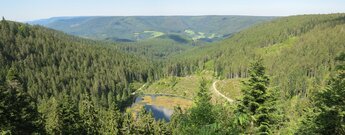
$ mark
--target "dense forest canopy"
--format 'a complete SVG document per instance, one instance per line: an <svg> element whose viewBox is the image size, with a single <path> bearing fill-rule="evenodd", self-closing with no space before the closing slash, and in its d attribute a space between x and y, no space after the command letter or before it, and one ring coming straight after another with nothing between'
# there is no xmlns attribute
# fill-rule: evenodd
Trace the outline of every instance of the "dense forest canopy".
<svg viewBox="0 0 345 135"><path fill-rule="evenodd" d="M117 43L105 41L95 41L73 36L44 27L3 20L0 23L0 122L0 129L3 134L155 134L264 134L344 134L344 90L345 14L328 14L326 15L303 15L277 18L271 21L255 25L240 32L224 40L208 44L190 46L168 39L152 39L127 43ZM212 73L212 79L202 79L196 95L193 99L194 104L187 110L176 107L170 122L154 119L152 113L143 108L135 115L131 112L126 110L132 103L140 86L144 86L164 78L187 77L205 71ZM232 104L213 102L211 94L208 88L212 81L219 79L228 80L242 78L242 98Z"/></svg>
<svg viewBox="0 0 345 135"><path fill-rule="evenodd" d="M171 61L176 61L177 69L175 75L185 74L183 69L192 66L202 70L207 68L206 64L213 63L212 70L214 70L216 76L223 78L244 78L248 77L248 69L250 61L255 58L260 57L264 58L264 63L273 79L273 84L283 89L282 92L290 97L296 95L305 96L313 90L312 86L324 84L324 80L334 68L335 63L334 58L345 49L344 40L344 14L331 14L329 15L306 15L281 18L266 23L260 24L245 30L223 41L208 46L204 46L186 51L172 58ZM182 63L195 63L192 65L187 65Z"/></svg>

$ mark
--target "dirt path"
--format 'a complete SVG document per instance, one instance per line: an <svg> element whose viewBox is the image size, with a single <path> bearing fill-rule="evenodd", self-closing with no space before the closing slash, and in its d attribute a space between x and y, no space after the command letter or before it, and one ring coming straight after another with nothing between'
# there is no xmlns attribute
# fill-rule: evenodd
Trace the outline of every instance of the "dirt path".
<svg viewBox="0 0 345 135"><path fill-rule="evenodd" d="M219 81L217 80L218 81L214 81L212 85L212 88L215 93L220 96L227 100L228 102L232 103L235 101L232 99L227 97L218 91L216 87L216 83Z"/></svg>
<svg viewBox="0 0 345 135"><path fill-rule="evenodd" d="M145 84L143 84L138 90L137 88L138 91L143 89L147 84L146 82Z"/></svg>
<svg viewBox="0 0 345 135"><path fill-rule="evenodd" d="M136 93L136 92L141 90L148 84L146 83L144 84L138 89L134 92L130 94L135 95Z"/></svg>

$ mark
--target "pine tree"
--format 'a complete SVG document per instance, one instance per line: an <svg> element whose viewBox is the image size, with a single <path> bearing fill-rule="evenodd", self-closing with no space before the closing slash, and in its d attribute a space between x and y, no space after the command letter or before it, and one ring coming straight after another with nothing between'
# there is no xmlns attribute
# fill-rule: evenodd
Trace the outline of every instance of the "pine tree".
<svg viewBox="0 0 345 135"><path fill-rule="evenodd" d="M181 131L184 127L188 121L187 116L182 110L180 106L174 108L174 112L171 117L171 119L167 128L168 128L168 130L175 134L177 134L181 132Z"/></svg>
<svg viewBox="0 0 345 135"><path fill-rule="evenodd" d="M83 125L81 117L80 118L78 107L75 101L73 101L69 95L65 92L63 96L62 102L60 103L58 107L59 113L59 119L61 120L62 128L62 134L81 134L85 132L83 129Z"/></svg>
<svg viewBox="0 0 345 135"><path fill-rule="evenodd" d="M302 123L302 125L299 130L299 134L321 134L328 135L326 134L341 135L345 135L345 103L344 105L345 97L345 53L340 53L342 54L335 59L340 63L336 68L336 75L331 78L326 88L315 95L317 96L314 97L315 107L312 111L312 113L308 114Z"/></svg>
<svg viewBox="0 0 345 135"><path fill-rule="evenodd" d="M270 126L272 118L271 114L276 110L270 107L274 106L275 95L269 93L268 88L269 83L269 79L267 75L265 75L265 68L262 64L262 59L261 59L251 64L249 71L249 76L250 76L249 80L243 83L245 87L242 91L244 96L242 100L237 109L238 119L238 124L242 125L245 133L246 129L251 134L255 133L262 134L271 134Z"/></svg>
<svg viewBox="0 0 345 135"><path fill-rule="evenodd" d="M154 120L151 110L149 113L143 106L137 116L136 122L136 126L137 134L153 134L154 132L154 124L155 118Z"/></svg>
<svg viewBox="0 0 345 135"><path fill-rule="evenodd" d="M45 104L41 103L41 104L40 108L44 108L41 110L44 115L45 115L45 122L46 120L45 128L47 133L50 134L61 134L63 129L62 124L63 126L62 119L58 117L61 113L58 107L59 105L58 101L53 97L51 97Z"/></svg>
<svg viewBox="0 0 345 135"><path fill-rule="evenodd" d="M81 101L80 108L80 115L83 122L83 127L85 131L86 129L86 134L91 134L89 135L98 134L100 122L99 121L99 116L98 111L97 111L93 102L89 94L83 94Z"/></svg>
<svg viewBox="0 0 345 135"><path fill-rule="evenodd" d="M195 99L194 98L194 102L195 106L192 107L190 111L190 122L194 124L192 125L199 126L207 125L213 123L214 123L214 119L212 109L213 107L210 101L211 99L211 97L207 87L207 83L204 77L200 83L200 85L199 90Z"/></svg>
<svg viewBox="0 0 345 135"><path fill-rule="evenodd" d="M154 128L154 134L157 135L167 135L172 134L170 130L169 132L168 123L165 122L167 121L161 120L157 120L159 121L155 121Z"/></svg>
<svg viewBox="0 0 345 135"><path fill-rule="evenodd" d="M126 135L131 135L136 133L136 129L134 124L134 120L132 116L131 112L125 112L123 118L121 129L121 134Z"/></svg>
<svg viewBox="0 0 345 135"><path fill-rule="evenodd" d="M114 135L120 134L120 132L122 124L122 120L123 120L122 116L115 103L111 103L109 108L105 111L103 111L101 127L102 134L116 134Z"/></svg>
<svg viewBox="0 0 345 135"><path fill-rule="evenodd" d="M38 112L36 103L27 93L23 91L23 87L17 72L13 67L8 72L6 79L7 79L7 83L4 84L4 86L0 86L0 125L0 131L7 131L13 134L25 134L40 133L44 133L43 128L43 120L40 113Z"/></svg>

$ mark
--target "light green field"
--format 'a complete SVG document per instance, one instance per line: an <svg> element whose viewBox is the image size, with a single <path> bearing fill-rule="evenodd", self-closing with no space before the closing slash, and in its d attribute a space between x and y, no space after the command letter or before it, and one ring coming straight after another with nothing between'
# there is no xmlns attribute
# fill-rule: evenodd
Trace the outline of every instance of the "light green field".
<svg viewBox="0 0 345 135"><path fill-rule="evenodd" d="M211 39L216 37L216 35L215 34L211 34L208 38L210 38Z"/></svg>
<svg viewBox="0 0 345 135"><path fill-rule="evenodd" d="M209 85L210 85L213 79L212 72L204 71L203 72L193 75L185 77L171 77L159 80L160 81L155 82L142 91L145 94L169 94L186 97L189 98L193 98L196 94L199 88L200 82L201 81L203 77L204 78L209 81Z"/></svg>
<svg viewBox="0 0 345 135"><path fill-rule="evenodd" d="M151 98L151 96L144 96L141 104L135 104L131 109L134 111L139 111L144 104L150 105L154 105L158 107L162 107L173 110L174 108L178 106L181 107L182 110L185 110L192 106L193 103L192 100L185 99L180 97L160 96L158 96L154 99Z"/></svg>
<svg viewBox="0 0 345 135"><path fill-rule="evenodd" d="M178 96L181 96L193 99L196 95L199 89L200 82L202 78L204 78L209 81L208 82L208 86L206 87L210 88L210 93L212 93L212 102L214 102L223 101L221 97L219 95L215 95L212 88L212 82L216 80L213 76L213 72L209 71L203 71L203 72L195 74L195 75L184 77L171 77L163 79L162 79L148 86L146 89L142 90L142 93L147 94L170 94ZM235 100L237 99L241 99L242 94L241 93L241 80L245 80L243 79L224 79L226 80L221 80L217 82L216 87L220 93L221 93L230 98ZM212 62L208 64L212 65Z"/></svg>
<svg viewBox="0 0 345 135"><path fill-rule="evenodd" d="M184 31L186 33L190 35L195 35L195 32L192 30L188 29Z"/></svg>
<svg viewBox="0 0 345 135"><path fill-rule="evenodd" d="M151 34L151 38L155 38L163 35L165 34L163 32L155 31L144 31L144 33L148 33Z"/></svg>
<svg viewBox="0 0 345 135"><path fill-rule="evenodd" d="M192 31L194 30L186 29L188 30L183 31L188 34L192 39L193 40L195 41L200 39L203 38L208 38L213 39L211 38L220 37L215 35L217 34L211 33L197 32Z"/></svg>
<svg viewBox="0 0 345 135"><path fill-rule="evenodd" d="M266 47L261 48L257 50L258 55L259 54L263 54L266 57L272 57L276 55L279 55L281 51L285 50L289 48L293 47L293 46L296 42L299 39L295 37L290 37L289 39L281 43L276 44Z"/></svg>
<svg viewBox="0 0 345 135"><path fill-rule="evenodd" d="M245 79L227 79L225 80L218 81L216 86L219 92L220 92L225 95L225 96L234 100L237 100L242 98L242 96L241 89L242 85L241 81Z"/></svg>

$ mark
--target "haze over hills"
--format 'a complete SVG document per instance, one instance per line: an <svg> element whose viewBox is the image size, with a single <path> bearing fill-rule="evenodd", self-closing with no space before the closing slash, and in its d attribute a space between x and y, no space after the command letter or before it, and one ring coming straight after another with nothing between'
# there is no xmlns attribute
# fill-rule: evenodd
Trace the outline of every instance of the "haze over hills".
<svg viewBox="0 0 345 135"><path fill-rule="evenodd" d="M83 37L94 39L117 41L123 41L127 42L145 39L156 38L166 38L174 40L181 43L187 43L191 41L203 41L210 42L223 39L232 35L235 33L240 31L255 24L271 20L276 17L241 16L130 16L126 17L122 16L91 16L89 17L55 17L47 19L38 20L29 22L31 24L37 24L58 30L66 32L66 33Z"/></svg>

